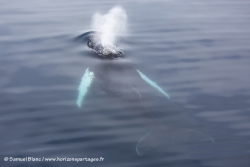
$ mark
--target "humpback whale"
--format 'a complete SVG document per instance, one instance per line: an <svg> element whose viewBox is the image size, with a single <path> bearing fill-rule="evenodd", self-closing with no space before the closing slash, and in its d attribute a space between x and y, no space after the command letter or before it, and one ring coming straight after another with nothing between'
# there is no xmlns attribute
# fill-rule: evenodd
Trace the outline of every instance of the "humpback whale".
<svg viewBox="0 0 250 167"><path fill-rule="evenodd" d="M121 79L115 79L117 83L117 81L121 83L122 82L126 82L126 80L123 81L122 77L130 77L121 71L122 69L125 70L132 70L131 75L137 76L154 88L157 90L169 99L170 99L170 96L164 90L148 77L132 65L127 63L119 63L119 61L114 62L116 63L106 63L109 69L112 65L112 69L117 69L113 71L118 74L115 76L109 78L111 79L116 78L120 76L123 76L119 78ZM96 32L88 32L84 34L87 36L87 46L98 55L111 60L116 59L122 57L123 53L117 47L113 46L103 46L100 41L100 38ZM95 73L99 73L104 70L97 70L92 67L88 67L83 76L82 79L81 83L78 89L79 91L79 95L77 101L78 108L79 107L81 107L82 101L87 93L89 88L91 84L94 79ZM133 86L132 83L130 87L130 88L137 91ZM113 72L108 71L105 73L111 73ZM101 74L99 78L104 77ZM120 68L123 68L120 70L116 70ZM112 82L107 83L111 85ZM112 87L113 90L116 87Z"/></svg>
<svg viewBox="0 0 250 167"><path fill-rule="evenodd" d="M136 68L132 64L125 61L123 52L115 46L103 46L100 41L100 38L96 32L88 32L78 37L81 42L84 41L88 48L98 55L107 60L95 67L91 66L87 67L84 73L78 88L79 93L76 102L77 106L80 108L83 106L85 98L91 85L96 82L99 86L103 88L106 92L116 94L128 93L132 92L138 95L136 98L143 108L157 125L157 130L151 131L141 137L138 141L135 148L136 153L140 156L142 156L147 152L161 146L163 144L168 142L171 143L178 141L179 142L188 142L192 139L192 142L205 142L214 143L215 141L210 137L204 134L192 129L169 127L165 127L154 117L146 106L143 100L140 90L140 85L137 83L143 83L159 93L164 96L165 100L169 101L170 97L168 93L163 90L159 85L147 76L140 70ZM156 142L151 142L153 140Z"/></svg>

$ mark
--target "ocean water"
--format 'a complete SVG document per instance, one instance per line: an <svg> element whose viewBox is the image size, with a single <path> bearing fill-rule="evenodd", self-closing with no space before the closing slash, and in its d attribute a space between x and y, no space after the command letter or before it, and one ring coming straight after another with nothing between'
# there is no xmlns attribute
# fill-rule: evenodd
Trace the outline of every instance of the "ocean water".
<svg viewBox="0 0 250 167"><path fill-rule="evenodd" d="M55 167L70 166L155 167L185 167L246 167L250 166L250 57L250 2L245 0L227 0L207 1L201 0L129 1L70 1L62 0L58 1L2 0L0 4L0 130L0 162L2 167L37 166ZM121 6L127 13L128 33L120 45L124 54L122 58L116 60L102 59L88 48L82 34L92 31L90 24L93 15L97 12L104 14L117 5ZM86 95L80 109L76 103L81 78L88 67L96 70L96 81ZM170 100L142 80L135 69L139 70L169 94ZM99 162L79 161L64 162L64 158L105 158ZM26 157L38 158L38 161L13 161L13 158L24 158ZM44 158L54 158L58 161L47 162ZM138 86L133 89L130 84Z"/></svg>

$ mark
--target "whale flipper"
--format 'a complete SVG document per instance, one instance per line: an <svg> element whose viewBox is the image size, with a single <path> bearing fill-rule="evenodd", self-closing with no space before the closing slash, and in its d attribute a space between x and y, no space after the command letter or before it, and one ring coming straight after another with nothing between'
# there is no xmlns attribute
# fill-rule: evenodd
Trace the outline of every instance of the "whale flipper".
<svg viewBox="0 0 250 167"><path fill-rule="evenodd" d="M80 108L82 104L82 102L88 90L88 89L92 82L94 78L94 73L91 71L89 71L89 68L87 68L83 76L80 84L78 90L79 92L77 102L78 107Z"/></svg>
<svg viewBox="0 0 250 167"><path fill-rule="evenodd" d="M156 83L151 80L145 75L137 69L136 69L139 74L143 80L144 80L153 87L155 88L163 94L169 99L170 99L170 96L161 88L156 84L158 83Z"/></svg>

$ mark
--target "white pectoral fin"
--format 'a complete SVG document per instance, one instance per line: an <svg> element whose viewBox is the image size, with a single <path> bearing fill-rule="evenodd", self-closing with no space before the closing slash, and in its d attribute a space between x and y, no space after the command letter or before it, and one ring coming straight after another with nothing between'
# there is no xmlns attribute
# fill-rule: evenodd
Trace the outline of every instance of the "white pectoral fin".
<svg viewBox="0 0 250 167"><path fill-rule="evenodd" d="M94 78L94 73L91 71L89 71L89 68L87 68L83 76L80 84L78 90L79 92L77 100L77 104L79 108L81 107L82 103L83 100L88 90L88 89L92 82Z"/></svg>
<svg viewBox="0 0 250 167"><path fill-rule="evenodd" d="M170 96L161 88L156 84L158 83L156 83L151 80L145 75L143 73L136 69L139 74L143 80L144 80L153 87L155 88L163 94L169 99L170 99Z"/></svg>

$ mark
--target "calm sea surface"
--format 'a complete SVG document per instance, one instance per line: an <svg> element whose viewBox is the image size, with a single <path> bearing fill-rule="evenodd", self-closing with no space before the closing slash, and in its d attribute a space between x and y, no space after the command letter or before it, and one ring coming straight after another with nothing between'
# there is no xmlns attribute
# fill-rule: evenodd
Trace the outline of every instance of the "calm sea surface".
<svg viewBox="0 0 250 167"><path fill-rule="evenodd" d="M73 1L61 0L50 1L16 0L1 0L0 5L0 142L0 167L17 167L21 166L32 167L96 166L117 167L250 167L250 2L246 0L216 0L209 1L201 0L129 1L95 1L77 0ZM121 45L125 56L117 60L101 59L86 46L86 42L81 35L92 30L90 25L92 17L97 11L104 14L117 4L126 11L128 18L128 33ZM79 84L87 67L96 69L101 74L95 78L100 84L94 84L87 94L80 109L76 104ZM135 85L141 83L143 79L130 76L136 73L135 69L139 70L169 94L170 100L146 83L136 88L130 87L128 83ZM66 158L104 158L103 162L44 162L42 158L55 158L62 161ZM35 157L42 162L12 162L11 157L16 158Z"/></svg>

